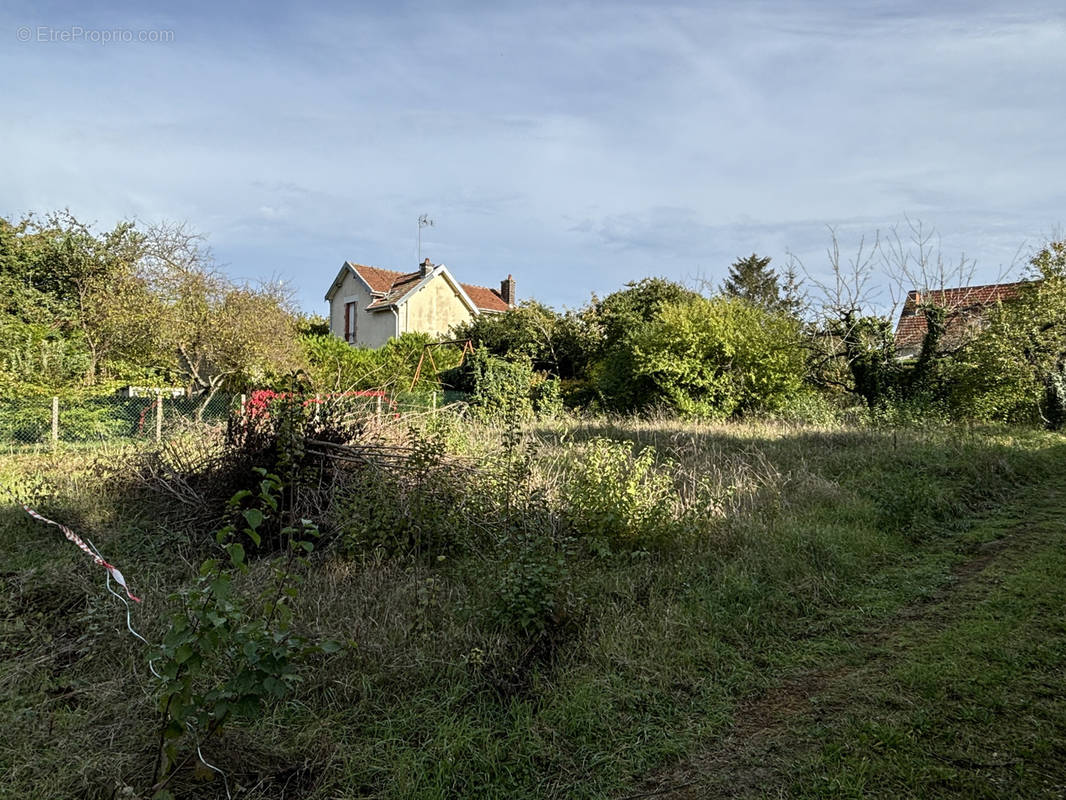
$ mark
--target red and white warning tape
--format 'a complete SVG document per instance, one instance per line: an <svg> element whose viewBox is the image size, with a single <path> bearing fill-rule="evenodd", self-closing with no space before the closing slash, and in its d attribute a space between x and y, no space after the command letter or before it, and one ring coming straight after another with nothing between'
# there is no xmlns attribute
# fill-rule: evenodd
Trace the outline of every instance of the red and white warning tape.
<svg viewBox="0 0 1066 800"><path fill-rule="evenodd" d="M122 601L126 606L126 621L129 632L143 643L150 646L148 641L132 627L129 605L123 597L111 588L109 579L114 579L122 588L129 599L140 604L141 599L132 594L121 571L116 567L105 560L92 542L85 542L67 526L47 518L20 501L13 493L4 486L0 486L0 490L7 495L31 517L39 521L59 528L66 538L82 550L97 564L105 568L109 577L106 585L107 591ZM190 726L190 731L194 733L197 756L204 766L220 775L223 779L227 799L232 797L225 772L208 762L203 755L199 740ZM163 677L154 666L155 658L148 661L149 668L155 677L162 681Z"/></svg>
<svg viewBox="0 0 1066 800"><path fill-rule="evenodd" d="M103 559L98 553L93 550L76 534L68 527L45 517L24 503L19 502L20 506L28 515L37 520L59 528L67 539L84 551L95 563L105 568L113 579L122 587L129 599L139 603L141 599L132 594L121 571L116 567Z"/></svg>

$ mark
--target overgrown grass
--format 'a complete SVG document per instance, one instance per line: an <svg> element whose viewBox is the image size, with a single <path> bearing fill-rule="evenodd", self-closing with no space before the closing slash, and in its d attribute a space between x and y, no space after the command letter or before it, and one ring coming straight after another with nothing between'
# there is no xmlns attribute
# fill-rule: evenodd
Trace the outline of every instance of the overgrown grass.
<svg viewBox="0 0 1066 800"><path fill-rule="evenodd" d="M935 594L988 534L973 523L1064 464L1061 438L1038 432L1002 429L872 429L587 420L542 425L500 450L508 432L456 424L438 433L446 455L428 456L420 495L408 495L391 525L417 529L421 538L398 534L391 548L356 531L354 513L375 514L375 508L337 486L326 551L317 555L294 609L305 633L344 642L341 652L314 661L294 699L270 708L254 725L228 729L204 748L208 760L224 769L244 797L324 797L607 797L728 732L744 703L790 676L849 651L857 633L883 623L910 602ZM101 572L52 530L8 507L0 517L5 589L0 610L0 713L8 733L0 747L0 795L111 797L125 785L142 794L150 779L159 720L144 648L126 632L121 610L100 588ZM162 639L167 595L188 580L205 542L179 524L180 514L119 493L113 472L128 456L114 451L102 467L74 458L16 456L0 461L0 478L91 537L147 598L134 621L151 642ZM170 787L181 797L223 796L219 780L189 771ZM452 469L447 452L491 465L478 473ZM245 577L248 593L267 576L265 557ZM588 456L596 447L610 453L610 467ZM376 485L382 505L389 502L387 475ZM366 491L366 476L346 490Z"/></svg>

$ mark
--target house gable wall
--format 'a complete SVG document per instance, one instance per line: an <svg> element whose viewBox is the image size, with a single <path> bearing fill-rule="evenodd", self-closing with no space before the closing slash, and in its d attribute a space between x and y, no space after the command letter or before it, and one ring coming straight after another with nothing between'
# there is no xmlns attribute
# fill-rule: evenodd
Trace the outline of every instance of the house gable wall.
<svg viewBox="0 0 1066 800"><path fill-rule="evenodd" d="M396 329L396 315L389 309L368 313L365 309L372 302L373 298L367 287L351 270L347 270L342 282L333 295L330 301L330 329L333 335L343 339L345 334L345 303L356 301L356 345L374 348L381 346L398 333Z"/></svg>
<svg viewBox="0 0 1066 800"><path fill-rule="evenodd" d="M456 290L442 274L438 274L417 290L399 307L400 323L400 332L422 332L434 336L445 334L454 326L462 322L469 321L473 315Z"/></svg>

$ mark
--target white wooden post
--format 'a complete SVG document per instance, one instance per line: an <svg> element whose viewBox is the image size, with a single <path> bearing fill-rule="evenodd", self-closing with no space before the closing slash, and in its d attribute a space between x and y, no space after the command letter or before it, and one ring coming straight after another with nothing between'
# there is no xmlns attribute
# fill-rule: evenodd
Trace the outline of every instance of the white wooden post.
<svg viewBox="0 0 1066 800"><path fill-rule="evenodd" d="M432 411L435 413L437 409L437 392L433 390L432 395Z"/></svg>
<svg viewBox="0 0 1066 800"><path fill-rule="evenodd" d="M51 437L52 447L55 448L58 442L59 428L59 400L58 396L53 396L52 401Z"/></svg>
<svg viewBox="0 0 1066 800"><path fill-rule="evenodd" d="M243 392L240 396L240 422L242 425L245 423L246 407L246 396Z"/></svg>
<svg viewBox="0 0 1066 800"><path fill-rule="evenodd" d="M156 392L156 408L155 431L155 440L157 443L161 441L162 426L163 418L163 410L162 391L157 389Z"/></svg>
<svg viewBox="0 0 1066 800"><path fill-rule="evenodd" d="M380 424L382 420L382 399L380 394L376 396L376 421Z"/></svg>

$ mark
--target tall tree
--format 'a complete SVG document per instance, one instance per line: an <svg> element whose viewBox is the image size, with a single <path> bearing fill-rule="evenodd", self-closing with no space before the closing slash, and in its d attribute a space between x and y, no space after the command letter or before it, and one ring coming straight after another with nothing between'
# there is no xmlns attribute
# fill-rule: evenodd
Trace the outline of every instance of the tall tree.
<svg viewBox="0 0 1066 800"><path fill-rule="evenodd" d="M193 392L204 398L201 410L223 386L259 382L268 376L283 374L303 365L303 355L296 337L296 319L287 295L277 283L257 287L234 283L218 272L202 237L181 225L160 225L148 231L142 273L161 303L157 328L162 343L173 359L172 366Z"/></svg>
<svg viewBox="0 0 1066 800"><path fill-rule="evenodd" d="M753 252L750 256L738 259L731 265L728 276L722 287L723 294L745 300L757 307L766 310L776 310L781 301L779 279L776 271L769 266L771 261L771 257L760 257Z"/></svg>

